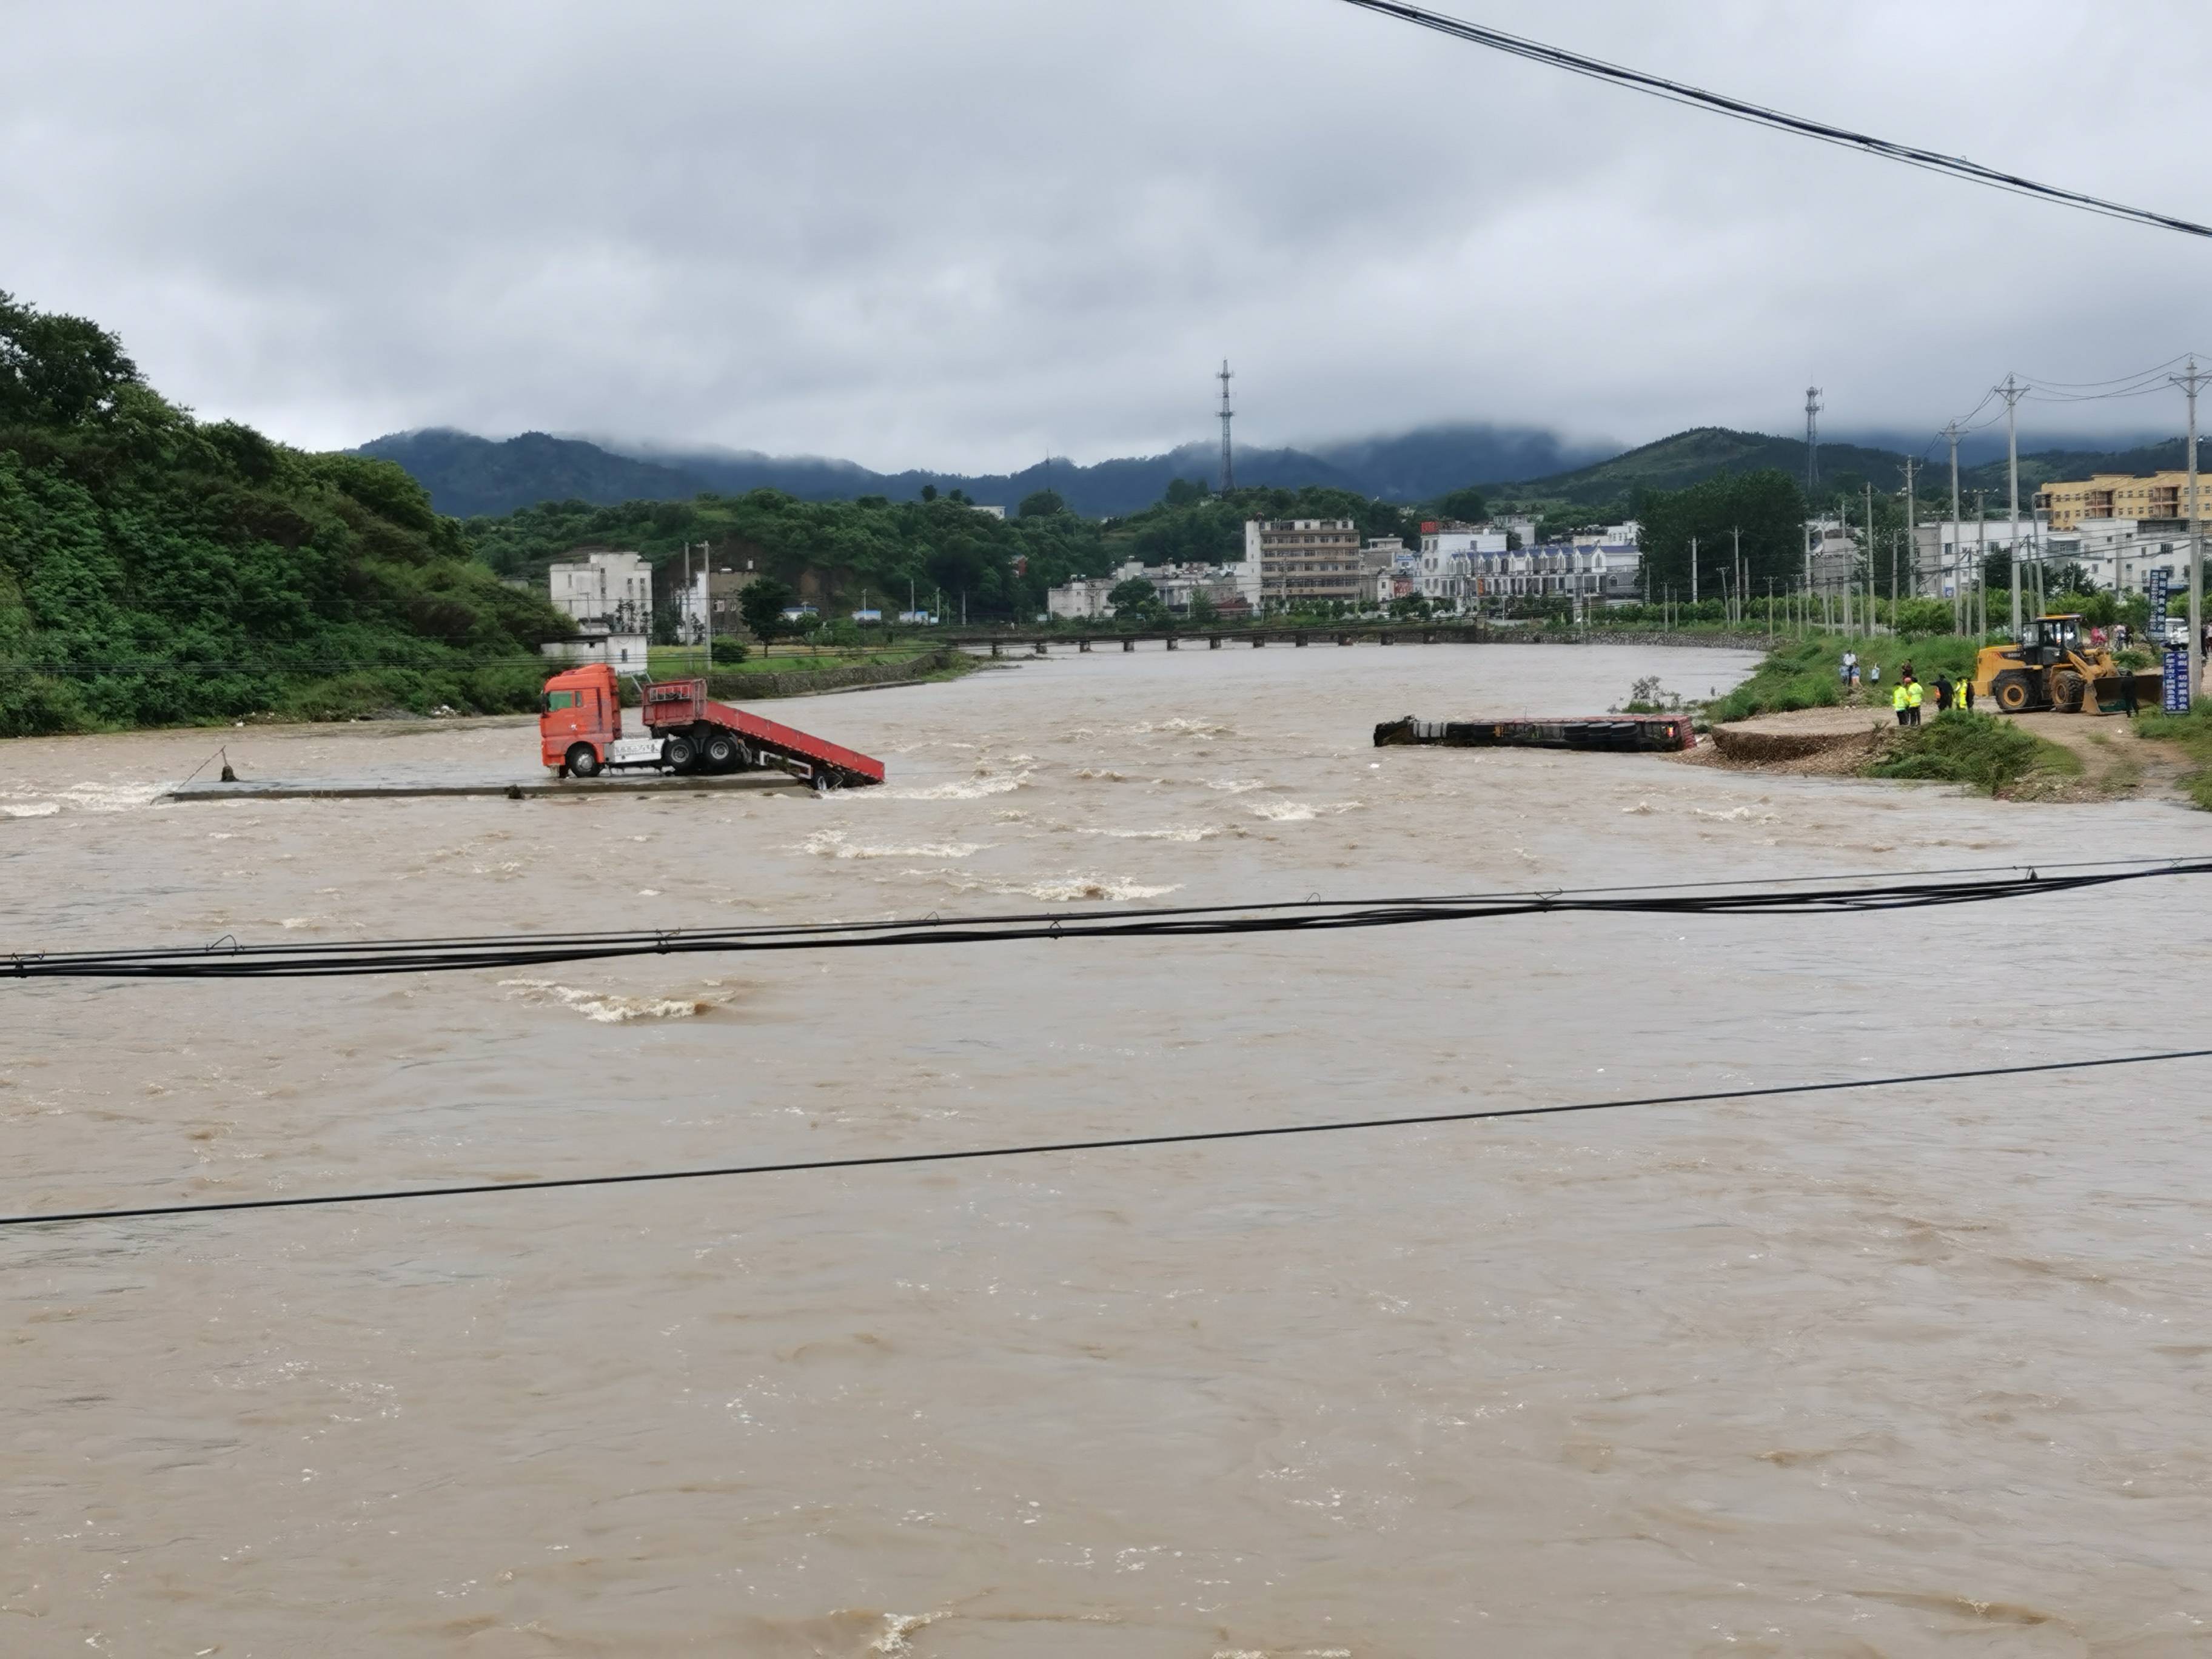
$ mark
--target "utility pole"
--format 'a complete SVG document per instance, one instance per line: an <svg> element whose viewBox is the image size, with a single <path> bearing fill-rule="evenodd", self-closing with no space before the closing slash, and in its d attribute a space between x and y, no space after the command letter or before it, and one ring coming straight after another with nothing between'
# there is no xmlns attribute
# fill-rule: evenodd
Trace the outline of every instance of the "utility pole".
<svg viewBox="0 0 2212 1659"><path fill-rule="evenodd" d="M1736 624L1741 627L1744 613L1744 575L1741 551L1741 527L1732 528L1733 548L1731 562L1733 570L1737 605Z"/></svg>
<svg viewBox="0 0 2212 1659"><path fill-rule="evenodd" d="M1866 542L1868 568L1867 605L1864 630L1871 636L1875 631L1875 608L1876 574L1876 554L1874 538L1875 521L1872 508L1871 481L1865 484L1866 516Z"/></svg>
<svg viewBox="0 0 2212 1659"><path fill-rule="evenodd" d="M1850 605L1851 588L1849 568L1839 593L1839 612L1842 631L1845 635L1849 635L1850 624ZM1851 543L1848 519L1848 497L1839 495L1838 500L1840 536L1846 544Z"/></svg>
<svg viewBox="0 0 2212 1659"><path fill-rule="evenodd" d="M678 641L682 642L684 634L690 632L689 626L692 578L690 560L691 545L688 541L683 544L684 574L683 586L679 592L678 626Z"/></svg>
<svg viewBox="0 0 2212 1659"><path fill-rule="evenodd" d="M1952 528L1954 555L1962 556L1963 545L1958 456L1960 428L1954 419L1946 428L1943 434L1949 441L1952 506ZM1954 627L1963 631L1963 605L1965 592L1963 556L1955 558L1954 593ZM1939 559L1941 544L1939 537Z"/></svg>
<svg viewBox="0 0 2212 1659"><path fill-rule="evenodd" d="M2172 379L2185 391L2188 411L2187 435L2189 570L2188 617L2191 703L2193 709L2203 688L2203 549L2199 507L2197 408L2198 390L2210 376L2198 370L2193 355L2188 359L2185 374Z"/></svg>
<svg viewBox="0 0 2212 1659"><path fill-rule="evenodd" d="M2015 376L2008 374L2004 385L1996 389L2007 402L2011 589L2011 636L2016 642L2021 637L2021 579L2018 545L2020 526L2016 404L2027 388L2019 386Z"/></svg>
<svg viewBox="0 0 2212 1659"><path fill-rule="evenodd" d="M1226 496L1234 488L1233 459L1231 440L1231 425L1234 411L1231 405L1230 383L1233 377L1228 361L1224 359L1217 377L1221 384L1221 402L1219 414L1221 427L1221 456L1220 464L1221 493Z"/></svg>
<svg viewBox="0 0 2212 1659"><path fill-rule="evenodd" d="M1915 489L1916 459L1908 457L1905 465L1905 480L1906 513L1905 533L1911 547L1907 567L1912 597L1917 597L1917 497ZM1892 598L1893 604L1898 598L1893 563Z"/></svg>
<svg viewBox="0 0 2212 1659"><path fill-rule="evenodd" d="M1690 602L1693 608L1697 605L1698 595L1698 538L1693 536L1690 539Z"/></svg>
<svg viewBox="0 0 2212 1659"><path fill-rule="evenodd" d="M1819 477L1817 458L1818 441L1817 418L1822 409L1820 402L1821 388L1808 387L1806 397L1806 495L1809 507L1817 491Z"/></svg>
<svg viewBox="0 0 2212 1659"><path fill-rule="evenodd" d="M1977 489L1978 544L1975 568L1975 586L1979 605L1979 625L1978 635L1988 633L1986 611L1986 511L1984 502L1986 491Z"/></svg>
<svg viewBox="0 0 2212 1659"><path fill-rule="evenodd" d="M1814 549L1818 532L1815 518L1808 517L1805 527L1804 564L1802 586L1803 603L1802 615L1807 631L1810 630L1810 602L1813 593L1813 568ZM1807 504L1808 514L1814 512L1808 497Z"/></svg>

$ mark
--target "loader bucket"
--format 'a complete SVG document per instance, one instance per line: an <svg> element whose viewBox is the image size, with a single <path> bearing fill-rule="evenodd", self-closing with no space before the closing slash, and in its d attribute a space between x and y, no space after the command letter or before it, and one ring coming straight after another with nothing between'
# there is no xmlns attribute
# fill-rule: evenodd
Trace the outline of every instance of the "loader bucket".
<svg viewBox="0 0 2212 1659"><path fill-rule="evenodd" d="M2094 712L2109 714L2127 713L2129 684L2132 680L2136 708L2139 711L2154 711L2161 706L2163 693L2162 676L2156 671L2145 671L2130 675L2124 672L2100 677L2089 683L2094 699ZM2085 710L2089 707L2085 698Z"/></svg>

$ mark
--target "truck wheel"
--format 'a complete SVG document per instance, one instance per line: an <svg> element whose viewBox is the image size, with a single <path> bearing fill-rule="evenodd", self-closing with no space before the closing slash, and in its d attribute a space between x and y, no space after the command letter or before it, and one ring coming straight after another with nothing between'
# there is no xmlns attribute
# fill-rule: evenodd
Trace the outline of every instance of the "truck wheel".
<svg viewBox="0 0 2212 1659"><path fill-rule="evenodd" d="M736 770L740 757L739 746L734 738L726 732L716 732L707 738L703 746L703 753L708 769L715 773L725 773Z"/></svg>
<svg viewBox="0 0 2212 1659"><path fill-rule="evenodd" d="M2027 675L2008 671L1996 676L1993 687L1993 694L2000 708L2009 713L2018 713L2027 709L2033 701L2033 690Z"/></svg>
<svg viewBox="0 0 2212 1659"><path fill-rule="evenodd" d="M572 775L581 778L589 778L597 775L601 767L597 753L589 744L580 742L571 746L565 757L567 769Z"/></svg>
<svg viewBox="0 0 2212 1659"><path fill-rule="evenodd" d="M2051 677L2051 692L2054 706L2059 712L2077 713L2082 707L2086 686L2082 675L2071 669L2055 669Z"/></svg>
<svg viewBox="0 0 2212 1659"><path fill-rule="evenodd" d="M664 748L664 759L672 769L679 773L690 772L697 758L697 750L689 735L678 734L668 738Z"/></svg>

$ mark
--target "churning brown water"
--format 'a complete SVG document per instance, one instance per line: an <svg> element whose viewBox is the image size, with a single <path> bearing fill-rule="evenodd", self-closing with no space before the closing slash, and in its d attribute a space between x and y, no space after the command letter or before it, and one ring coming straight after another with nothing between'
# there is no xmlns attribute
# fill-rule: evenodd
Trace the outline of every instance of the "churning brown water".
<svg viewBox="0 0 2212 1659"><path fill-rule="evenodd" d="M9 1232L0 1237L0 1653L18 1656L1310 1656L2198 1653L2212 1629L2212 1169L2202 1073L2172 1067L1303 1139ZM2176 882L1988 908L1802 921L1561 918L1310 937L1040 943L326 982L3 987L4 1211L606 1171L1601 1097L2129 1051L2197 1039L2208 970L2202 890ZM1743 672L1742 656L1606 648L1442 647L1099 655L774 712L890 761L891 787L853 795L147 804L223 738L247 778L526 774L526 723L138 735L0 748L4 949L825 918L1875 871L2207 849L2212 821L2165 805L2011 807L1923 789L1729 775L1644 758L1370 749L1379 718L1601 708L1648 671L1696 695Z"/></svg>

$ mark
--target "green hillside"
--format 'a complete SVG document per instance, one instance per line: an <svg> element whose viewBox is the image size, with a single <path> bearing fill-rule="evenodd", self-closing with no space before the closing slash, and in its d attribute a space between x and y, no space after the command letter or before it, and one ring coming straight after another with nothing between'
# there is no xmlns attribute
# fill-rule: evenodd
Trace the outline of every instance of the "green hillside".
<svg viewBox="0 0 2212 1659"><path fill-rule="evenodd" d="M2023 511L2029 507L2033 489L2053 478L2082 478L2099 472L2142 473L2185 468L2186 462L2185 441L2177 437L2160 443L2120 451L2063 449L2022 453L2019 462ZM2001 459L1961 470L1961 491L1985 490L1992 507L2003 502L2008 487L2007 462ZM1929 488L1948 493L1948 455L1924 476L1935 481Z"/></svg>
<svg viewBox="0 0 2212 1659"><path fill-rule="evenodd" d="M1802 480L1805 471L1806 447L1802 440L1710 427L1690 429L1577 471L1492 489L1499 497L1626 510L1638 490L1683 489L1722 475L1778 471ZM1902 487L1904 456L1897 452L1825 441L1820 447L1820 464L1824 480L1848 475L1872 483L1878 491Z"/></svg>
<svg viewBox="0 0 2212 1659"><path fill-rule="evenodd" d="M362 458L294 451L234 422L201 422L148 387L115 337L85 319L42 313L0 292L0 735L230 720L259 714L327 719L385 708L520 709L533 707L541 680L535 646L571 630L542 598L503 586L469 550L457 523L432 513L425 492L396 465Z"/></svg>
<svg viewBox="0 0 2212 1659"><path fill-rule="evenodd" d="M1525 482L1488 486L1494 497L1540 507L1581 507L1597 513L1632 512L1640 491L1681 489L1717 477L1771 471L1803 481L1807 448L1802 439L1709 427L1689 429L1581 469ZM2020 474L2023 510L2036 488L2051 478L2081 477L2094 471L2146 472L2184 465L2183 445L2179 439L2125 450L2049 449L2021 454ZM1854 494L1869 483L1878 495L1903 489L1906 454L1901 451L1824 441L1819 449L1822 501L1838 489ZM2008 487L2008 463L2000 459L1961 469L1961 491L1984 490L1992 507L2003 501ZM1929 446L1915 476L1922 501L1932 502L1948 491L1948 452L1939 441Z"/></svg>

